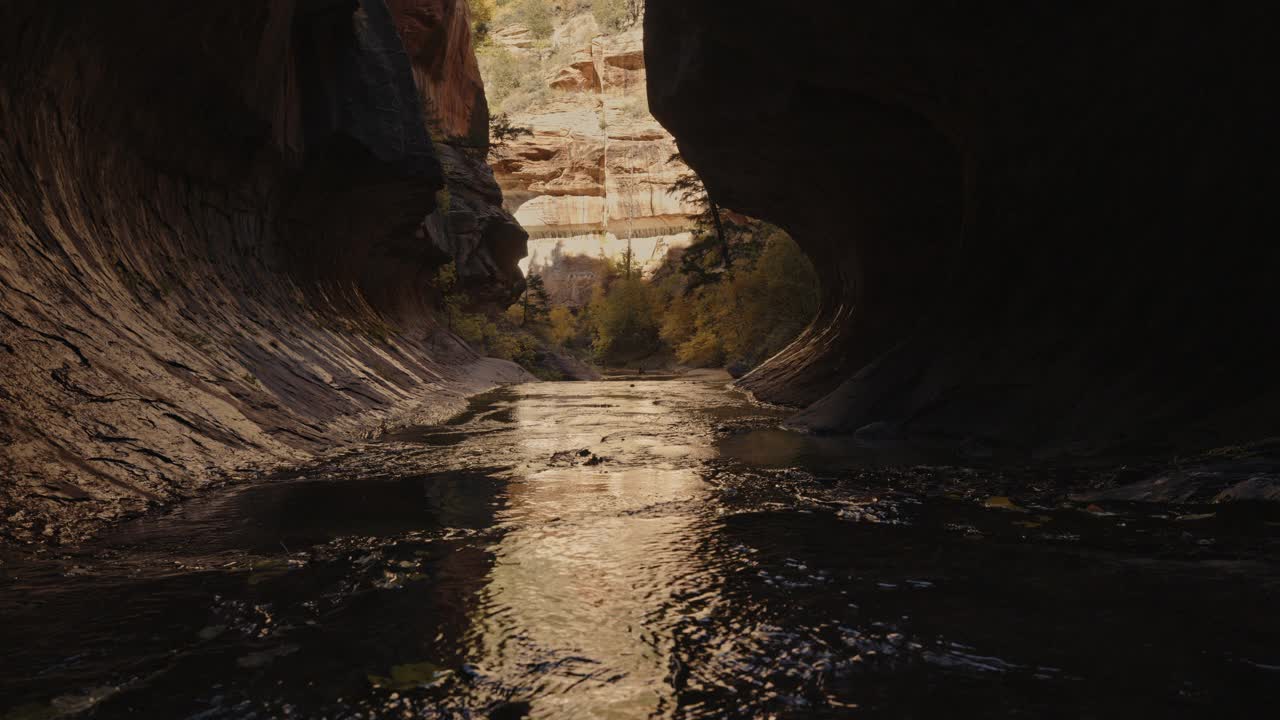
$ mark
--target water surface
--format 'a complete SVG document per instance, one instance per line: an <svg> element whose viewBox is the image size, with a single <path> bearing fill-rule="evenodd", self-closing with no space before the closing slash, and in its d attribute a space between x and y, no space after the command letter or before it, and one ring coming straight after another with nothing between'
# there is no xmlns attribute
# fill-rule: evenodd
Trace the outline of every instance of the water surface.
<svg viewBox="0 0 1280 720"><path fill-rule="evenodd" d="M782 414L752 405L714 381L536 383L490 393L446 426L406 430L266 483L224 491L128 524L86 548L0 564L0 718L503 717L586 718L709 717L1261 717L1280 701L1280 598L1276 554L1280 517L1266 507L1085 506L1053 500L1053 479L981 469L895 464L776 429Z"/></svg>

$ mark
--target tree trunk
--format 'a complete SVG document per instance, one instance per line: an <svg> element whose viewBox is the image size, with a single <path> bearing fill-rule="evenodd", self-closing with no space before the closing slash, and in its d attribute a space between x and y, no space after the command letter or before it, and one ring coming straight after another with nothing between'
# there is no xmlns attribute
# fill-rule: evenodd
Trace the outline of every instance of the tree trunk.
<svg viewBox="0 0 1280 720"><path fill-rule="evenodd" d="M731 263L731 258L727 239L721 216L720 208L716 202L708 198L709 205L713 218L716 233L720 244L722 261L726 270L730 269Z"/></svg>

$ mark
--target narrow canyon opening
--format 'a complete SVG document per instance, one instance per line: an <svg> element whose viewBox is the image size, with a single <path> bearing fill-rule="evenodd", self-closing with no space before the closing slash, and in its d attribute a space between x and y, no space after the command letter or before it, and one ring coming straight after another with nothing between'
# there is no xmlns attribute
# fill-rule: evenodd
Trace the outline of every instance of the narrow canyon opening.
<svg viewBox="0 0 1280 720"><path fill-rule="evenodd" d="M679 0L232 0L0 2L0 617L0 720L66 717L712 717L1253 715L1276 704L1280 391L1268 342L1277 321L1274 109L1269 101L1276 11L1268 8L929 7L882 3Z"/></svg>
<svg viewBox="0 0 1280 720"><path fill-rule="evenodd" d="M492 143L488 155L507 208L529 235L528 254L521 264L530 284L513 306L459 312L454 325L468 342L483 351L513 359L538 376L551 379L587 379L620 374L676 375L699 370L724 369L741 378L789 346L813 321L821 306L821 282L811 262L783 229L719 203L683 159L675 140L650 113L641 2L559 4L506 3L492 6L476 24L480 64L490 103Z"/></svg>

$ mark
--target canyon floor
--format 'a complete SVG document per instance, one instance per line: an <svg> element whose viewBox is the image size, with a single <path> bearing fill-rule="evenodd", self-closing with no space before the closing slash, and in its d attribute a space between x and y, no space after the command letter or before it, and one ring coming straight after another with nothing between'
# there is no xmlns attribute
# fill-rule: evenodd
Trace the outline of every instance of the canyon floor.
<svg viewBox="0 0 1280 720"><path fill-rule="evenodd" d="M63 717L596 717L1151 717L1258 716L1280 700L1280 512L1274 504L1178 505L1080 499L1098 483L1090 472L961 467L826 446L822 438L778 430L783 413L751 403L714 377L518 385L482 395L448 424L409 429L266 481L223 490L121 525L87 545L5 556L0 567L0 719Z"/></svg>

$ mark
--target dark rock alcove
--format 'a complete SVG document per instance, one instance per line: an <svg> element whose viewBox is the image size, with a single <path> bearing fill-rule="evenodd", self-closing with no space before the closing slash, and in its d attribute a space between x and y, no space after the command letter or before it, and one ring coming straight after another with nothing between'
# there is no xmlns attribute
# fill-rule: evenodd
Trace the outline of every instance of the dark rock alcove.
<svg viewBox="0 0 1280 720"><path fill-rule="evenodd" d="M722 204L777 222L792 232L823 273L824 303L819 319L797 343L740 383L762 399L805 408L792 422L818 430L852 432L865 428L921 445L1081 453L1185 450L1252 441L1275 434L1277 383L1268 349L1278 318L1274 112L1269 101L1276 10L1263 6L1042 5L994 8L821 1L788 5L750 0L730 7L710 0L649 0L646 31L651 107Z"/></svg>

